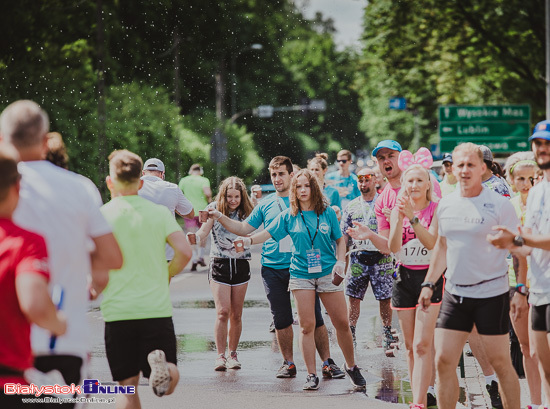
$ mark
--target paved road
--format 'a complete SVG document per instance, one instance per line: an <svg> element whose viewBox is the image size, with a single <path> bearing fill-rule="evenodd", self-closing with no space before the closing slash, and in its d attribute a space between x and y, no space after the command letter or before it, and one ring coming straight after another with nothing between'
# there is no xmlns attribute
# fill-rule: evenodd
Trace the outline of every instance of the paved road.
<svg viewBox="0 0 550 409"><path fill-rule="evenodd" d="M362 306L362 311L357 330L358 337L357 360L368 383L366 392L355 392L347 379L321 381L319 391L304 392L302 388L306 375L305 368L298 346L298 326L295 326L295 359L299 375L293 379L275 379L275 372L281 364L281 358L274 335L268 331L271 318L259 271L259 248L253 251L252 273L243 314L243 329L239 351L239 358L243 367L239 371L215 372L213 366L216 356L213 338L215 311L205 269L192 273L186 269L171 282L171 293L174 309L174 321L178 342L178 365L181 375L177 390L173 395L160 399L153 395L144 378L140 384L139 391L143 408L218 408L222 407L243 409L252 408L278 409L289 406L298 407L332 408L336 405L359 405L372 409L407 407L412 397L408 380L405 358L402 353L395 358L387 358L381 347L381 323L378 314L378 304L369 290ZM488 396L484 392L481 372L475 359L466 357L466 378L460 380L461 390L461 401L456 407L484 408L489 404ZM106 359L103 338L103 322L99 311L95 309L89 312L88 317L93 328L91 374L105 384L112 381ZM329 323L331 342L331 354L339 366L344 360L336 342L334 331ZM112 405L93 404L88 406L93 408L112 407ZM526 395L525 381L522 381L522 393ZM521 402L527 403L527 395ZM398 321L394 316L394 327ZM321 364L318 360L319 374Z"/></svg>

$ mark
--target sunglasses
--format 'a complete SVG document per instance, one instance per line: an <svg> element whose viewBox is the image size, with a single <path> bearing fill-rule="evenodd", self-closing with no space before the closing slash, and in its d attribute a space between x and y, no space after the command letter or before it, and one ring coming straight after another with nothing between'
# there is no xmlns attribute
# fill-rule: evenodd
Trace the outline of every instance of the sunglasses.
<svg viewBox="0 0 550 409"><path fill-rule="evenodd" d="M358 177L358 181L360 182L369 181L375 176L371 174L366 174L368 175L359 175Z"/></svg>
<svg viewBox="0 0 550 409"><path fill-rule="evenodd" d="M341 160L337 160L337 162L342 163L346 163L349 161L346 159L339 159Z"/></svg>

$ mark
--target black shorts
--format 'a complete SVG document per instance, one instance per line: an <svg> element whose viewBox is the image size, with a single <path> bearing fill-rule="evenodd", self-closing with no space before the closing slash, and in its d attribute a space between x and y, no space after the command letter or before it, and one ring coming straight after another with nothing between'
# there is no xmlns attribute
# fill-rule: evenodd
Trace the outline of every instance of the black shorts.
<svg viewBox="0 0 550 409"><path fill-rule="evenodd" d="M532 306L532 314L531 325L533 331L539 331L550 332L550 304L547 304L539 306Z"/></svg>
<svg viewBox="0 0 550 409"><path fill-rule="evenodd" d="M508 291L500 295L488 298L471 298L458 296L445 292L436 326L436 328L441 328L455 330L465 332L471 332L475 323L479 335L501 335L508 334L510 326L509 309L510 311L510 299Z"/></svg>
<svg viewBox="0 0 550 409"><path fill-rule="evenodd" d="M212 280L218 283L233 286L238 286L247 283L250 279L250 269L249 260L245 259L223 258L212 258L209 270L209 280Z"/></svg>
<svg viewBox="0 0 550 409"><path fill-rule="evenodd" d="M401 310L415 309L418 304L418 300L422 289L421 285L425 280L427 269L417 270L412 270L401 265L396 272L396 278L393 283L392 294L392 309ZM431 300L432 304L436 305L441 304L444 285L444 280L443 275L436 283Z"/></svg>
<svg viewBox="0 0 550 409"><path fill-rule="evenodd" d="M164 350L167 362L177 364L176 338L172 318L168 317L158 318L105 322L105 345L108 362L114 381L121 381L135 376L142 372L145 378L149 377L151 370L147 358L150 352L157 349Z"/></svg>

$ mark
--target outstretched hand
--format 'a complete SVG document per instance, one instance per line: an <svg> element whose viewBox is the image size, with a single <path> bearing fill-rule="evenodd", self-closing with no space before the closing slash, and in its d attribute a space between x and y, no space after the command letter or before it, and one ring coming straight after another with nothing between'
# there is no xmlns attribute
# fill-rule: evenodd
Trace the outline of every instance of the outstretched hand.
<svg viewBox="0 0 550 409"><path fill-rule="evenodd" d="M353 225L356 227L351 227L347 229L346 233L351 237L356 240L369 240L373 232L371 231L369 227L359 222L355 221L353 221Z"/></svg>
<svg viewBox="0 0 550 409"><path fill-rule="evenodd" d="M513 241L515 236L522 233L521 226L518 226L518 233L516 233L504 226L494 226L492 229L496 231L497 233L493 235L489 234L487 236L487 241L491 244L497 248L502 249L510 249L514 247Z"/></svg>

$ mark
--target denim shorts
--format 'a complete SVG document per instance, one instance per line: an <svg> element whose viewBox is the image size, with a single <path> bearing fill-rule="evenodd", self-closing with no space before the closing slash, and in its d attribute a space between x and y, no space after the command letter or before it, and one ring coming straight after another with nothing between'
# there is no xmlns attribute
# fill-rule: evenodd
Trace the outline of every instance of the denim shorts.
<svg viewBox="0 0 550 409"><path fill-rule="evenodd" d="M261 273L266 293L270 307L275 327L278 331L293 325L294 319L291 302L291 294L289 290L289 284L290 276L289 269L275 269L262 265L261 269ZM324 321L321 309L319 297L316 294L315 306L316 328L324 325Z"/></svg>
<svg viewBox="0 0 550 409"><path fill-rule="evenodd" d="M338 287L332 283L332 274L329 274L320 278L305 279L299 278L290 278L289 288L291 291L296 290L314 290L318 293L322 293L335 292L343 291L343 286L341 283Z"/></svg>

